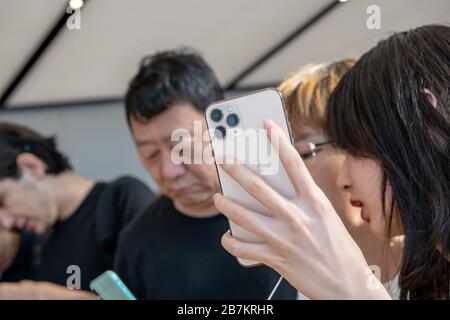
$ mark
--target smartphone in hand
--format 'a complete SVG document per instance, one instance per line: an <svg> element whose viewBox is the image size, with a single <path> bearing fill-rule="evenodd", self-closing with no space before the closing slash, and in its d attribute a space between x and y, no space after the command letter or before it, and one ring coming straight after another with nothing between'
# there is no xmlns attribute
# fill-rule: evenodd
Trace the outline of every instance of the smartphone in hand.
<svg viewBox="0 0 450 320"><path fill-rule="evenodd" d="M257 174L267 183L278 192L286 197L295 197L295 190L280 160L276 149L269 140L263 125L264 119L270 119L279 125L292 142L291 132L285 110L283 97L278 90L270 88L233 98L215 102L208 107L205 114L213 152L221 187L222 194L239 204L254 211L269 215L271 213L246 191L218 165L222 155L228 155L237 160L253 172ZM262 241L259 237L230 222L230 227L233 237L245 241L257 243ZM260 262L243 259L237 259L242 266L255 266Z"/></svg>
<svg viewBox="0 0 450 320"><path fill-rule="evenodd" d="M107 271L102 274L93 280L90 284L90 289L94 292L99 296L101 300L136 300L135 296L131 292L126 286L116 273L112 271Z"/></svg>

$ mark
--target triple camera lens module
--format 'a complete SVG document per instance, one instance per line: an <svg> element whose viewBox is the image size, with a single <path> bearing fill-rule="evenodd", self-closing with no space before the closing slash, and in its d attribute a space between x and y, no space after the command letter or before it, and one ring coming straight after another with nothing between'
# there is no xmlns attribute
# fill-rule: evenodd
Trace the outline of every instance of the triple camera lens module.
<svg viewBox="0 0 450 320"><path fill-rule="evenodd" d="M227 108L227 113L229 113L226 117L225 121L227 126L230 127L236 127L239 123L239 118L237 114L235 113L231 113L234 111L232 106ZM224 114L222 110L218 109L215 109L210 112L210 117L213 122L219 123L223 120L224 116ZM217 138L222 139L226 136L227 130L226 126L220 125L215 128L214 133Z"/></svg>

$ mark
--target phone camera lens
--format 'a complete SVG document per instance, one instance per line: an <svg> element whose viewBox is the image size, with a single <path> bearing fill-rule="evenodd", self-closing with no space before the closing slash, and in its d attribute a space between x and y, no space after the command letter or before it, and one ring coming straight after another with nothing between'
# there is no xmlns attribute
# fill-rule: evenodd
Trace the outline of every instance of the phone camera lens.
<svg viewBox="0 0 450 320"><path fill-rule="evenodd" d="M219 126L215 128L215 136L220 139L223 139L226 135L226 128L222 126Z"/></svg>
<svg viewBox="0 0 450 320"><path fill-rule="evenodd" d="M211 113L210 115L211 119L215 122L219 122L223 117L223 115L222 111L218 109L214 109Z"/></svg>
<svg viewBox="0 0 450 320"><path fill-rule="evenodd" d="M229 115L228 115L226 120L227 124L231 127L235 127L239 122L239 117L235 114L231 114Z"/></svg>

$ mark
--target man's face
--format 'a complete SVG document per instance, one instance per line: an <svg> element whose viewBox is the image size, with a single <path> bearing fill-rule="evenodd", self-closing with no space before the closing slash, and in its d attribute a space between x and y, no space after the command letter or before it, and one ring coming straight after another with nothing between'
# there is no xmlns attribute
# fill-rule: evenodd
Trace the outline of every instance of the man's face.
<svg viewBox="0 0 450 320"><path fill-rule="evenodd" d="M172 148L180 142L171 140L172 131L179 129L187 130L194 138L194 123L201 123L202 135L207 130L203 114L195 109L192 105L180 103L172 106L167 110L145 122L139 121L132 116L130 120L131 129L135 144L136 144L141 162L158 184L162 194L172 199L176 208L181 212L194 217L205 217L213 215L217 212L214 206L212 198L214 194L220 190L216 170L214 164L206 164L204 160L199 164L175 164L171 156ZM206 143L203 143L200 150L202 151Z"/></svg>
<svg viewBox="0 0 450 320"><path fill-rule="evenodd" d="M21 178L17 180L9 178L0 179L0 224L3 228L10 229L16 228L22 230L33 232L40 234L44 233L48 228L56 222L57 215L49 195L41 186L41 182L28 172L24 171Z"/></svg>

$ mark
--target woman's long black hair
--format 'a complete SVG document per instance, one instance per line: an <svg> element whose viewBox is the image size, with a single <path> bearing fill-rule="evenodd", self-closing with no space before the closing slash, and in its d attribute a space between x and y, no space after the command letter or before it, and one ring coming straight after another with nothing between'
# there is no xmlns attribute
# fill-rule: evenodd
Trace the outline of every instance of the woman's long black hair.
<svg viewBox="0 0 450 320"><path fill-rule="evenodd" d="M429 25L393 35L362 56L352 69L342 78L329 100L326 129L329 136L342 149L352 155L374 159L383 170L384 178L381 186L383 209L388 200L391 204L391 212L384 212L389 220L389 231L394 217L399 217L405 236L405 243L399 279L402 299L449 299L449 293L450 221L450 49L450 28L442 25ZM393 199L385 199L387 183L392 187ZM426 92L431 92L437 100L437 106L433 106Z"/></svg>

